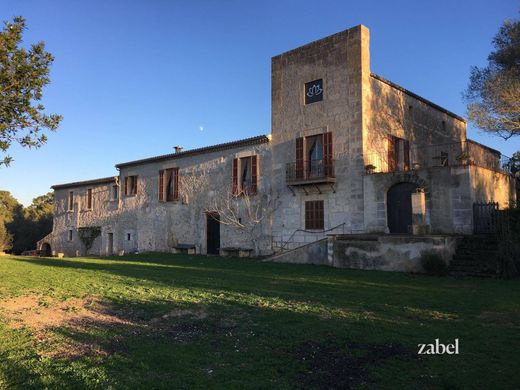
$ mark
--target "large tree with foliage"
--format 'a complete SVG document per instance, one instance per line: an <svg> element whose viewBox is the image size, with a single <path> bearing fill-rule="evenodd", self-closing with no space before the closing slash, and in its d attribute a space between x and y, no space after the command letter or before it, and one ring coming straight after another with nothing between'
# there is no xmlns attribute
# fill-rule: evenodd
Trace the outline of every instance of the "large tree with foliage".
<svg viewBox="0 0 520 390"><path fill-rule="evenodd" d="M520 135L520 20L509 20L504 22L493 40L494 49L488 57L488 65L482 68L472 67L469 85L464 95L468 105L468 119L481 129L487 132L495 134L505 139Z"/></svg>
<svg viewBox="0 0 520 390"><path fill-rule="evenodd" d="M49 69L54 59L52 55L45 51L44 43L40 42L32 45L28 49L21 47L23 31L27 28L24 18L19 16L14 18L12 22L4 22L4 28L0 32L0 151L3 155L0 160L0 164L9 165L13 158L6 153L13 143L18 143L24 147L41 147L47 140L47 136L42 132L46 129L53 131L57 129L62 117L54 114L49 115L45 114L45 107L40 103L43 87L49 83Z"/></svg>

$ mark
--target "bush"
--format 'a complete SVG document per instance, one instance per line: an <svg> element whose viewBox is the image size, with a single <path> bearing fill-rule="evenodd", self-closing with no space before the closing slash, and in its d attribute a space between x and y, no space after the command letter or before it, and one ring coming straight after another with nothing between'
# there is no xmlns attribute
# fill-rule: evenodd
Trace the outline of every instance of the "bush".
<svg viewBox="0 0 520 390"><path fill-rule="evenodd" d="M440 255L436 253L432 252L423 252L421 255L421 264L426 274L430 275L439 276L443 276L448 274L448 268L446 264Z"/></svg>

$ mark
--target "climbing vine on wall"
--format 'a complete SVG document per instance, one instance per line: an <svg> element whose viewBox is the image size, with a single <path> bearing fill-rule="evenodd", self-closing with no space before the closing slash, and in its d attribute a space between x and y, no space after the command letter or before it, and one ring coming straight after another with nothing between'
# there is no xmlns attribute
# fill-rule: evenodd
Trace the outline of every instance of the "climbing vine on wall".
<svg viewBox="0 0 520 390"><path fill-rule="evenodd" d="M95 240L101 233L101 227L93 226L95 227L82 227L78 228L78 233L79 237L84 244L87 252L89 251L93 244Z"/></svg>

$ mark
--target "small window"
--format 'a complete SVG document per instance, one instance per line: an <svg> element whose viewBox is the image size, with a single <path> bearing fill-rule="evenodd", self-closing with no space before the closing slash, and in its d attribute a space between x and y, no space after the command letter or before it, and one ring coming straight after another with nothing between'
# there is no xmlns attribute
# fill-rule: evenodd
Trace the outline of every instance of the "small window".
<svg viewBox="0 0 520 390"><path fill-rule="evenodd" d="M324 229L324 203L321 199L321 201L309 201L305 202L305 228L313 230L314 229Z"/></svg>
<svg viewBox="0 0 520 390"><path fill-rule="evenodd" d="M127 241L131 241L131 233L127 233L127 238L126 236Z"/></svg>
<svg viewBox="0 0 520 390"><path fill-rule="evenodd" d="M111 200L118 200L119 192L119 186L117 185L112 185L111 190Z"/></svg>
<svg viewBox="0 0 520 390"><path fill-rule="evenodd" d="M323 79L319 79L309 82L305 83L305 104L309 104L321 101L323 100Z"/></svg>
<svg viewBox="0 0 520 390"><path fill-rule="evenodd" d="M92 209L92 189L88 189L87 192L87 209Z"/></svg>
<svg viewBox="0 0 520 390"><path fill-rule="evenodd" d="M129 176L125 177L125 196L135 196L137 193L137 186L138 176L133 175L135 176Z"/></svg>
<svg viewBox="0 0 520 390"><path fill-rule="evenodd" d="M68 230L68 241L72 241L73 239L73 230Z"/></svg>
<svg viewBox="0 0 520 390"><path fill-rule="evenodd" d="M74 207L74 195L73 191L70 191L69 193L68 202L68 206L67 210L69 211L73 211Z"/></svg>

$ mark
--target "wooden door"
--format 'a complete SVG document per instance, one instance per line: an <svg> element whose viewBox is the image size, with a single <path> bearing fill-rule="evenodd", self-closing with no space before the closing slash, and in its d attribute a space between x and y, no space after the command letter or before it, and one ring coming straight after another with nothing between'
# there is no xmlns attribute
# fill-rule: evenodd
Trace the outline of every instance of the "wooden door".
<svg viewBox="0 0 520 390"><path fill-rule="evenodd" d="M219 215L215 213L207 213L207 254L219 254L220 246L220 228Z"/></svg>
<svg viewBox="0 0 520 390"><path fill-rule="evenodd" d="M389 232L393 234L406 234L411 233L412 217L412 207L411 194L415 191L417 186L412 183L398 183L389 189L387 196L387 219Z"/></svg>

